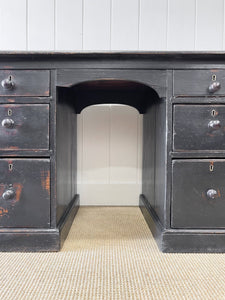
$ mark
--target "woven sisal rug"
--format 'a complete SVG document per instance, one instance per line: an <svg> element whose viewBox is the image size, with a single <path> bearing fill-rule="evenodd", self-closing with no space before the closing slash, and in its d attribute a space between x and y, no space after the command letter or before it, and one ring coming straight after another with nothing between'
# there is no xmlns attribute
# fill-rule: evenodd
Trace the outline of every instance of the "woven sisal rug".
<svg viewBox="0 0 225 300"><path fill-rule="evenodd" d="M72 228L61 252L57 253L0 253L0 300L15 300L25 299L40 300L48 299L61 300L66 299L105 300L130 300L189 299L194 300L201 299L205 300L210 299L216 300L225 299L225 254L164 254L160 253L139 209L135 207L81 207L73 224Z"/></svg>

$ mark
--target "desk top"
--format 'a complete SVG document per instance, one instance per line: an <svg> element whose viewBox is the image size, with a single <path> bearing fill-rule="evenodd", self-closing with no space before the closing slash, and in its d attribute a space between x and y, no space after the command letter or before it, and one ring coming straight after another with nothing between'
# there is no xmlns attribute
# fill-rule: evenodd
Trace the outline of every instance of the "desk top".
<svg viewBox="0 0 225 300"><path fill-rule="evenodd" d="M0 68L34 68L39 69L78 68L124 68L147 69L181 69L216 68L225 68L225 52L220 51L216 52L199 51L195 52L188 51L184 52L171 51L165 52L160 51L154 52L128 51L124 52L114 51L107 51L95 52L91 51L79 52L67 52L23 51L0 51Z"/></svg>
<svg viewBox="0 0 225 300"><path fill-rule="evenodd" d="M154 57L165 59L174 58L178 59L193 58L215 59L216 58L224 59L225 55L225 51L169 51L165 52L161 51L105 51L76 51L78 52L70 51L59 51L61 52L53 51L0 51L0 58L5 57L11 57L15 56L24 57L38 57L69 58L69 59L74 58L91 57L95 58L99 57L110 58L120 58L118 57L124 58L128 57L129 58L156 58Z"/></svg>

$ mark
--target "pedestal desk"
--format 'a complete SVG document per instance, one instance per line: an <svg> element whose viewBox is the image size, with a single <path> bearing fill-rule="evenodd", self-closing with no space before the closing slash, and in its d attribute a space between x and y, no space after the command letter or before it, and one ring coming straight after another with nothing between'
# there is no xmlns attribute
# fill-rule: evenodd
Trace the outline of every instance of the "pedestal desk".
<svg viewBox="0 0 225 300"><path fill-rule="evenodd" d="M104 103L116 103L134 106L143 116L143 174L142 193L140 197L140 208L161 250L165 252L225 252L225 53L71 53L21 53L0 53L0 247L0 251L59 251L68 233L79 206L79 196L76 190L76 117L86 106Z"/></svg>

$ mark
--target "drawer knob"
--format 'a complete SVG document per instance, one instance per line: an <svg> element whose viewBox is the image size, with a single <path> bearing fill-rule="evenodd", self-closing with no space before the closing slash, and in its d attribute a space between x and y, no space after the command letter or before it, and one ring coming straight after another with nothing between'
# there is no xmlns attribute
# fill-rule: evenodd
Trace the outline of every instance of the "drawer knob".
<svg viewBox="0 0 225 300"><path fill-rule="evenodd" d="M218 120L212 120L208 123L208 127L211 129L215 129L215 130L220 128L221 126L220 121Z"/></svg>
<svg viewBox="0 0 225 300"><path fill-rule="evenodd" d="M1 84L4 89L11 90L15 87L15 84L13 80L11 75L6 78L7 79L2 80Z"/></svg>
<svg viewBox="0 0 225 300"><path fill-rule="evenodd" d="M213 189L211 189L207 190L207 194L206 192L208 198L213 199L217 196L217 191Z"/></svg>
<svg viewBox="0 0 225 300"><path fill-rule="evenodd" d="M7 118L3 120L1 124L2 124L3 127L8 128L12 128L14 125L14 121L12 119L8 118Z"/></svg>
<svg viewBox="0 0 225 300"><path fill-rule="evenodd" d="M212 83L211 83L208 88L209 93L213 93L219 90L221 86L220 82L216 81Z"/></svg>
<svg viewBox="0 0 225 300"><path fill-rule="evenodd" d="M3 194L2 197L4 200L8 200L14 198L15 194L15 193L12 189L8 189L10 190L6 190Z"/></svg>

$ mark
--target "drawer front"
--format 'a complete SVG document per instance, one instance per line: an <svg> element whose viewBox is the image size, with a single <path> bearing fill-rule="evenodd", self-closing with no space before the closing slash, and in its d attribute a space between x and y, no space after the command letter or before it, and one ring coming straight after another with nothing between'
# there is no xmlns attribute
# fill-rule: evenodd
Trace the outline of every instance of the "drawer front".
<svg viewBox="0 0 225 300"><path fill-rule="evenodd" d="M173 161L173 177L172 175L173 182L172 195L171 218L171 224L173 228L225 228L225 184L224 186L225 178L225 160L206 160L196 160L177 160Z"/></svg>
<svg viewBox="0 0 225 300"><path fill-rule="evenodd" d="M173 147L174 151L197 150L225 150L225 105L174 105L173 128Z"/></svg>
<svg viewBox="0 0 225 300"><path fill-rule="evenodd" d="M174 96L186 96L191 95L195 96L206 95L225 95L225 70L174 70Z"/></svg>
<svg viewBox="0 0 225 300"><path fill-rule="evenodd" d="M50 227L50 163L49 159L1 159L0 162L0 227Z"/></svg>
<svg viewBox="0 0 225 300"><path fill-rule="evenodd" d="M26 104L22 105L16 104L8 104L6 105L0 105L0 150L13 150L11 151L20 150L49 150L49 104Z"/></svg>
<svg viewBox="0 0 225 300"><path fill-rule="evenodd" d="M50 92L50 72L46 70L0 70L0 96L49 96Z"/></svg>

